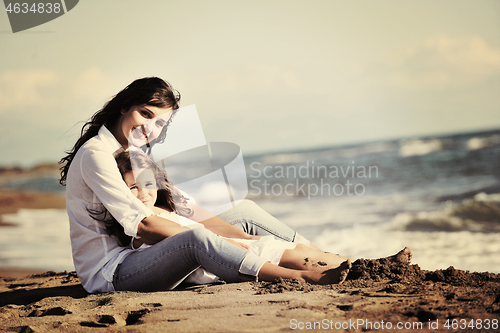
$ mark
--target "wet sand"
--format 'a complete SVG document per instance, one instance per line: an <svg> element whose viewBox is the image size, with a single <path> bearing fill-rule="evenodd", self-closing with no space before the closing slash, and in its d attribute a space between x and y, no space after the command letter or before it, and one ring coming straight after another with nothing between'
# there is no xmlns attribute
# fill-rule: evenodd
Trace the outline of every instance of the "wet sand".
<svg viewBox="0 0 500 333"><path fill-rule="evenodd" d="M60 194L44 192L28 191L13 190L2 188L0 186L0 226L7 226L10 224L2 222L2 214L7 214L16 213L20 208L37 209L55 208L60 209L65 209L66 205L65 194Z"/></svg>

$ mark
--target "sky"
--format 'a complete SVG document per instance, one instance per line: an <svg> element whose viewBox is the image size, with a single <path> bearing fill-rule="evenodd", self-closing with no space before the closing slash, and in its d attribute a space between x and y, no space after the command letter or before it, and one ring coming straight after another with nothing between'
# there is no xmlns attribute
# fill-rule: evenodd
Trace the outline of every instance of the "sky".
<svg viewBox="0 0 500 333"><path fill-rule="evenodd" d="M425 0L415 1L249 1L85 0L59 18L28 30L12 34L6 12L0 10L0 166L32 166L38 163L57 162L76 141L83 123L115 94L138 77L157 76L169 81L182 95L181 106L196 105L207 141L226 141L238 144L244 154L302 149L383 139L463 132L500 128L500 1Z"/></svg>

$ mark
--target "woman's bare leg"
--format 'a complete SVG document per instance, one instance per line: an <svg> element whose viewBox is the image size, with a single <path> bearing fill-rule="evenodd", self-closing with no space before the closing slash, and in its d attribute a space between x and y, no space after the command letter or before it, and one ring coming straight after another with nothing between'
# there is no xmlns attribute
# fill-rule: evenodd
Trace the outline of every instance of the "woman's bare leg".
<svg viewBox="0 0 500 333"><path fill-rule="evenodd" d="M273 281L279 277L284 278L295 279L308 282L314 284L338 284L343 282L346 278L351 267L351 262L347 259L336 268L332 269L326 269L322 271L316 270L298 270L281 267L267 262L263 265L258 274L258 279L265 281Z"/></svg>

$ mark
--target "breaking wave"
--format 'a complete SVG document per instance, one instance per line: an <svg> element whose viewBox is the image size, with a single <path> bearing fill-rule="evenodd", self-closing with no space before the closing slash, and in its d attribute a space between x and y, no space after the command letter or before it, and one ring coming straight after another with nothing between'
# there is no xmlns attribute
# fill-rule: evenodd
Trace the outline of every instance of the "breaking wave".
<svg viewBox="0 0 500 333"><path fill-rule="evenodd" d="M487 137L474 137L468 140L467 141L467 148L470 150L476 150L494 146L500 144L500 135L496 134L498 135L494 135Z"/></svg>
<svg viewBox="0 0 500 333"><path fill-rule="evenodd" d="M460 231L483 232L500 232L500 194L491 194L479 193L471 199L466 199L462 203L455 206L450 206L438 211L423 212L419 212L415 214L407 213L403 213L399 214L394 218L393 223L396 228L408 231L445 231L449 232Z"/></svg>
<svg viewBox="0 0 500 333"><path fill-rule="evenodd" d="M400 156L404 157L409 156L417 156L426 155L433 152L442 150L446 148L447 144L446 140L436 139L430 139L426 140L422 139L411 139L409 140L401 140L400 143L400 150L399 148Z"/></svg>

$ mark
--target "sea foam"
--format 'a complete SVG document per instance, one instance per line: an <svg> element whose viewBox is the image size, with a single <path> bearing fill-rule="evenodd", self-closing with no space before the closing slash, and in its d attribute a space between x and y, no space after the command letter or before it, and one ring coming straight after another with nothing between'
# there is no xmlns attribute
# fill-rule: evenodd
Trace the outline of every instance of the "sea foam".
<svg viewBox="0 0 500 333"><path fill-rule="evenodd" d="M496 134L498 135L494 135L487 137L474 137L468 140L466 144L469 150L476 150L494 146L500 144L500 135Z"/></svg>
<svg viewBox="0 0 500 333"><path fill-rule="evenodd" d="M325 230L321 235L311 239L312 243L326 251L343 255L355 259L359 258L372 259L384 257L394 254L406 246L412 250L413 256L412 263L417 264L423 269L429 270L444 269L453 266L458 269L482 272L486 271L500 273L500 245L498 233L488 233L465 231L454 232L436 231L431 232L394 230L390 223L385 225L355 225L349 228L338 230Z"/></svg>
<svg viewBox="0 0 500 333"><path fill-rule="evenodd" d="M439 139L430 139L426 140L422 139L413 139L409 140L400 140L400 155L404 157L408 156L412 156L419 155L419 156L428 154L433 152L442 150L446 147L447 143L446 141Z"/></svg>

